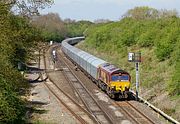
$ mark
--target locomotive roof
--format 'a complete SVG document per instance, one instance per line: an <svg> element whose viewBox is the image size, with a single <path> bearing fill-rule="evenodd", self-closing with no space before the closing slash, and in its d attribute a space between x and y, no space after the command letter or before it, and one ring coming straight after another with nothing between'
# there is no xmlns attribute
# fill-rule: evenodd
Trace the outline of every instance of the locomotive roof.
<svg viewBox="0 0 180 124"><path fill-rule="evenodd" d="M123 70L122 70L114 65L113 65L109 63L104 63L106 64L102 64L101 67L103 69L109 73L112 74L113 73L117 73L115 72L120 73L128 73L126 72Z"/></svg>

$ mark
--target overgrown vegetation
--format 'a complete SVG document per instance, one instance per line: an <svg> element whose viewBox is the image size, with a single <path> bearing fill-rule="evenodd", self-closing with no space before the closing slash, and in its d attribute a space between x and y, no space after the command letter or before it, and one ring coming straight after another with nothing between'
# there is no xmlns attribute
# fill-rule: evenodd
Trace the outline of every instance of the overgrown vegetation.
<svg viewBox="0 0 180 124"><path fill-rule="evenodd" d="M22 90L25 91L29 87L28 82L25 81L23 77L18 70L18 63L26 63L31 56L32 48L36 46L38 42L50 41L51 40L59 42L68 37L78 36L82 36L84 31L91 23L87 21L83 21L77 22L71 20L67 21L62 21L58 14L52 13L46 15L40 16L31 16L39 13L34 11L41 7L43 8L47 5L51 4L52 0L39 1L37 4L36 1L28 1L24 0L20 1L19 0L13 1L6 1L2 0L0 3L0 59L0 68L1 66L0 73L0 123L25 123L26 119L25 120L26 106L26 101L22 100L20 96ZM12 7L18 9L19 15L14 15Z"/></svg>
<svg viewBox="0 0 180 124"><path fill-rule="evenodd" d="M87 51L88 48L92 50L96 49L100 53L105 53L112 56L108 58L104 56L108 61L112 61L116 64L125 69L132 71L132 67L126 60L128 52L134 52L141 51L144 59L142 63L142 67L143 71L142 77L146 76L146 79L142 79L143 85L147 87L151 87L156 84L165 85L165 89L163 90L169 91L169 94L174 95L180 95L180 72L179 68L180 64L179 59L180 61L180 45L179 47L180 41L180 19L177 15L176 11L169 11L163 10L159 11L151 8L145 7L138 7L129 11L122 20L118 22L111 22L107 24L102 24L96 25L88 29L86 33L86 42L83 43Z"/></svg>
<svg viewBox="0 0 180 124"><path fill-rule="evenodd" d="M16 1L15 3L10 3L10 1L0 1L0 56L0 90L0 123L25 123L25 117L26 109L25 107L26 101L22 100L20 96L23 90L24 91L28 88L28 84L24 79L24 78L20 73L17 68L17 66L19 62L24 63L26 62L29 56L29 52L36 42L40 40L40 32L30 24L28 18L23 17L26 15L14 15L11 10L12 6L16 5ZM20 0L19 3L20 5Z"/></svg>
<svg viewBox="0 0 180 124"><path fill-rule="evenodd" d="M49 13L49 14L36 17L33 18L32 24L36 26L41 30L42 34L41 34L44 39L44 41L48 41L48 42L52 40L55 41L59 42L63 40L65 38L67 34L67 30L65 26L63 21L61 19L58 14L53 13Z"/></svg>
<svg viewBox="0 0 180 124"><path fill-rule="evenodd" d="M127 61L128 52L141 52L142 56L142 61L140 65L140 95L149 101L159 108L179 121L180 109L179 103L180 99L180 34L180 19L177 15L177 11L157 10L152 8L146 7L137 7L133 9L128 11L124 17L124 18L117 22L111 22L104 24L98 24L94 25L88 29L85 33L86 38L85 41L78 45L79 48L89 52L109 62L114 64L123 69L128 71L132 75L131 88L135 91L135 73L134 64Z"/></svg>

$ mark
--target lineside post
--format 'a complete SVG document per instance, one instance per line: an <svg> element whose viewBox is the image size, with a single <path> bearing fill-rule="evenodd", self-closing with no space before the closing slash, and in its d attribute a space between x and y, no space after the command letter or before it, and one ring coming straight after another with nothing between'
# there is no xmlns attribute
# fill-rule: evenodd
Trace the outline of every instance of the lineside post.
<svg viewBox="0 0 180 124"><path fill-rule="evenodd" d="M139 100L138 95L139 97L139 64L141 61L141 53L140 52L134 53L132 52L128 54L128 61L130 62L134 62L135 63L136 75L136 100L138 101Z"/></svg>
<svg viewBox="0 0 180 124"><path fill-rule="evenodd" d="M41 53L40 55L41 49L39 49L39 53L38 60L38 67L40 70L40 57Z"/></svg>
<svg viewBox="0 0 180 124"><path fill-rule="evenodd" d="M139 87L139 63L137 62L135 63L136 71L136 99L138 102L139 98L138 100Z"/></svg>
<svg viewBox="0 0 180 124"><path fill-rule="evenodd" d="M54 66L54 70L55 70L55 66L57 57L55 49L54 51L53 49L52 54Z"/></svg>

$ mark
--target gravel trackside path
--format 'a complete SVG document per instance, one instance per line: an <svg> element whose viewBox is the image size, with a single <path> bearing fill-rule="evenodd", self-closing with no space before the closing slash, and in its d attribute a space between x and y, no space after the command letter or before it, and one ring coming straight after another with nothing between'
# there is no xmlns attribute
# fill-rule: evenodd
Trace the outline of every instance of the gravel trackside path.
<svg viewBox="0 0 180 124"><path fill-rule="evenodd" d="M75 118L75 117L71 115L71 114L56 98L48 89L45 85L44 83L52 83L48 81L49 82L44 82L39 81L31 83L32 85L31 94L28 99L35 108L31 116L30 123L55 124L79 124L79 123ZM44 69L44 64L43 57L41 57L40 62L40 69ZM33 80L35 76L35 74L29 74L28 77L29 80ZM38 63L36 66L37 67Z"/></svg>

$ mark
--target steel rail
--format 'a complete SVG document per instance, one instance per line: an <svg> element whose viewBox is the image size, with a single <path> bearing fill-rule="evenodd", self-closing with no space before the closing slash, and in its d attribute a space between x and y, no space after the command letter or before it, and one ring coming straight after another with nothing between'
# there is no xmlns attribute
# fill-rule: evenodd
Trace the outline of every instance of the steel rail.
<svg viewBox="0 0 180 124"><path fill-rule="evenodd" d="M78 95L82 102L90 113L91 111L84 99L82 98L80 93L78 91L74 86L73 83L68 77L66 73L67 73L67 71L65 72L63 69L62 71L64 76L70 85L72 89L76 90L75 91ZM95 116L94 117L93 113L91 113L96 121L97 121L98 124L99 122ZM63 64L64 64L64 63L63 62Z"/></svg>
<svg viewBox="0 0 180 124"><path fill-rule="evenodd" d="M64 62L63 63L67 66L68 69L69 67L69 70L72 74L77 80L78 83L83 87L86 92L90 97L88 98L91 98L99 108L102 112L103 114L104 112L104 116L105 116L107 120L110 124L113 123L113 119L109 116L107 112L105 112L101 106L97 101L91 94L81 81L71 69L73 69L65 62L66 61L62 59L60 60ZM99 119L97 117L98 116L94 114L97 114L93 112L93 111L89 106L87 102L87 101L84 100L80 94L81 93L75 88L77 92L79 92L78 95L79 93L80 98L83 99L83 104L84 102L85 104L85 105L90 112L96 117L96 119ZM100 122L98 123L103 123L99 121L101 120L97 120ZM100 114L98 113L97 113L98 115ZM59 54L58 56L60 56Z"/></svg>
<svg viewBox="0 0 180 124"><path fill-rule="evenodd" d="M119 106L131 119L138 124L142 124L136 120L138 119L135 119L133 115L131 114L133 113L128 112L125 108L121 106L117 103L117 106Z"/></svg>
<svg viewBox="0 0 180 124"><path fill-rule="evenodd" d="M180 122L179 122L165 113L161 110L153 105L143 98L139 96L138 98L141 99L139 100L145 104L154 111L159 114L165 119L172 123L176 124L180 124ZM69 40L67 38L66 40L67 42L70 40L74 40L70 38ZM82 42L80 40L77 42ZM77 41L78 36L76 39ZM78 38L80 39L83 37Z"/></svg>
<svg viewBox="0 0 180 124"><path fill-rule="evenodd" d="M149 121L150 123L155 124L155 122L153 122L150 118L146 117L148 116L143 113L133 105L129 102L127 101L125 102L133 108L133 109L139 113Z"/></svg>
<svg viewBox="0 0 180 124"><path fill-rule="evenodd" d="M51 86L48 86L45 82L45 85L51 92L58 100L58 101L62 103L64 107L65 106L73 115L74 117L75 115L75 118L79 120L82 124L88 124L83 118L79 116L73 111L72 112L72 108L71 110L70 107L60 99L58 95L49 87Z"/></svg>
<svg viewBox="0 0 180 124"><path fill-rule="evenodd" d="M87 123L83 118L79 116L71 109L70 109L68 105L62 101L56 93L45 83L46 87L51 91L54 96L56 96L56 97L59 101L60 102L74 115L76 119L77 119L83 124L87 124ZM47 72L46 75L47 73L47 76L52 83L56 86L56 89L57 87L59 91L60 91L67 97L77 106L91 118L89 119L93 119L91 120L96 123L96 121L92 115L78 104L75 100L74 102L74 99L73 99L61 89L56 85L57 84L53 82L49 76ZM45 72L46 72L46 64L45 55L43 55L44 60Z"/></svg>

